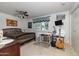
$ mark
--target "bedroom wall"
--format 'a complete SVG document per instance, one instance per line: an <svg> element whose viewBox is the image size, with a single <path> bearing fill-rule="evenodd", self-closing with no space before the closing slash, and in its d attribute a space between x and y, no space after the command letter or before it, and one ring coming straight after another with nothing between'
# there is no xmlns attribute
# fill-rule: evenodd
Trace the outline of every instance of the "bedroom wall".
<svg viewBox="0 0 79 59"><path fill-rule="evenodd" d="M64 40L65 38L65 43L69 43L71 46L71 41L70 34L71 36L70 31L70 27L71 29L70 25L71 21L70 23L70 15L69 11L64 11L66 12L62 12L56 13L51 15L49 26L49 31L53 31L54 20L55 22L56 20L56 15L63 14L67 15L64 17L66 18L62 20L64 24L61 28L62 29L65 31L65 36ZM56 29L59 29L58 25L57 27L56 25Z"/></svg>
<svg viewBox="0 0 79 59"><path fill-rule="evenodd" d="M20 19L17 17L4 13L0 12L0 29L7 28L23 28L21 29L26 28L27 28L26 25L26 20L24 19ZM17 20L17 26L6 26L6 19L10 19Z"/></svg>

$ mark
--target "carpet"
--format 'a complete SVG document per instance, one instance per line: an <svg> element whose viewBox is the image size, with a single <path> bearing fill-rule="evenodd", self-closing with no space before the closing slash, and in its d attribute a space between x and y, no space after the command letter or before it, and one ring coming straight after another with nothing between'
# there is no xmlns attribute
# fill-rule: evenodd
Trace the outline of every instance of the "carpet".
<svg viewBox="0 0 79 59"><path fill-rule="evenodd" d="M20 50L21 54L21 56L77 56L77 55L73 49L70 45L66 44L66 47L64 51L56 48L50 47L48 47L48 45L44 43L38 44L37 42L33 41L32 42L26 43L26 44L21 46Z"/></svg>
<svg viewBox="0 0 79 59"><path fill-rule="evenodd" d="M47 47L49 47L48 43L40 42L41 43L37 42L36 42L33 44L41 47L49 48Z"/></svg>

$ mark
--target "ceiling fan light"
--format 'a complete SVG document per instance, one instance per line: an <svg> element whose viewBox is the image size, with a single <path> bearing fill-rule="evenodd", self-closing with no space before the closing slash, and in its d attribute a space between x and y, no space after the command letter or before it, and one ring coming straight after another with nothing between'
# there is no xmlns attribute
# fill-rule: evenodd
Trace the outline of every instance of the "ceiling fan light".
<svg viewBox="0 0 79 59"><path fill-rule="evenodd" d="M18 15L18 17L22 19L22 18L25 19L23 18L28 18L29 15L27 13L29 12L25 11L16 11Z"/></svg>

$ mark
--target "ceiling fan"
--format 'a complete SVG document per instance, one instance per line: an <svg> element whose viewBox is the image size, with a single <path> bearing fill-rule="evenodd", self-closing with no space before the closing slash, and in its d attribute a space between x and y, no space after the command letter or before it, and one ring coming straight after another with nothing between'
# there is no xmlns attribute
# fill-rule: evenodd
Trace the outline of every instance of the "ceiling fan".
<svg viewBox="0 0 79 59"><path fill-rule="evenodd" d="M22 19L28 18L28 16L29 16L27 11L15 11L17 12L17 16Z"/></svg>

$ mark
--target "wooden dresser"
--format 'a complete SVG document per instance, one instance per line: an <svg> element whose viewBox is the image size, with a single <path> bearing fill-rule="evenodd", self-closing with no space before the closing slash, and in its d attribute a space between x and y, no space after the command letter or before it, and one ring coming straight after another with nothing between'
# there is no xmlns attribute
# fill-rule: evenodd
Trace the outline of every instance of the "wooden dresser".
<svg viewBox="0 0 79 59"><path fill-rule="evenodd" d="M20 44L14 41L15 42L10 43L6 45L2 48L0 50L0 56L20 56Z"/></svg>

